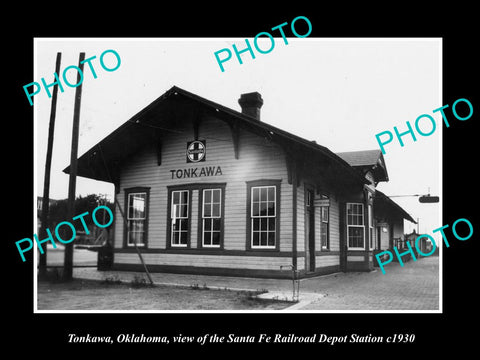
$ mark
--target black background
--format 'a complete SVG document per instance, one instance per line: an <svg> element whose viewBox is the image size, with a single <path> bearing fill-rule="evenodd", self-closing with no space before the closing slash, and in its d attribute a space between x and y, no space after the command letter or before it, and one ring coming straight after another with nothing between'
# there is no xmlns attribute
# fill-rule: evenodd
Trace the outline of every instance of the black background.
<svg viewBox="0 0 480 360"><path fill-rule="evenodd" d="M203 4L196 8L185 2L178 10L170 4L138 1L133 3L110 3L103 8L91 3L35 4L6 13L2 27L4 38L2 57L4 77L2 96L3 122L3 241L4 258L2 292L4 315L2 323L4 328L3 343L17 355L30 352L52 358L94 354L98 349L113 355L131 349L141 356L152 354L157 358L171 356L180 350L194 350L197 356L206 351L215 351L227 357L242 353L257 357L259 349L281 353L294 345L274 344L261 345L255 344L168 345L152 344L68 344L68 333L113 336L122 332L158 336L218 334L256 335L260 333L308 335L323 333L330 335L351 334L387 336L397 333L413 333L417 336L413 344L296 345L294 355L319 357L333 352L337 355L343 350L372 357L411 356L421 350L423 354L440 354L449 349L463 353L474 347L477 332L474 318L478 304L476 269L480 224L474 206L478 204L478 166L477 133L480 110L478 95L478 36L474 36L475 22L473 15L477 11L473 6L459 3L444 3L424 9L403 2L381 7L361 3L353 6L343 2L335 7L316 2L303 6L298 2L288 2L266 5L242 3ZM443 212L443 224L451 224L459 218L468 218L474 226L474 236L464 243L454 239L450 229L446 231L451 247L443 250L443 314L372 314L368 313L344 314L33 314L33 276L31 251L26 262L22 263L15 246L15 241L32 235L34 213L33 186L33 112L25 98L22 86L33 81L33 37L234 37L248 38L300 15L305 16L312 22L313 31L309 37L443 37L443 104L451 104L446 111L451 126L443 130ZM465 122L454 120L450 107L457 98L467 98L473 105L474 116Z"/></svg>

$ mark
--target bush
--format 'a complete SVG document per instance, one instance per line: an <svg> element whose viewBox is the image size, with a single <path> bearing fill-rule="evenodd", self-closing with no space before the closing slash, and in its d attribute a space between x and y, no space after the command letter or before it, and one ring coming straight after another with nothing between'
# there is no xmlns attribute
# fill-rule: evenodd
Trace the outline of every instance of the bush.
<svg viewBox="0 0 480 360"><path fill-rule="evenodd" d="M107 277L101 282L102 284L111 285L120 284L122 282L118 276L119 275L112 275Z"/></svg>
<svg viewBox="0 0 480 360"><path fill-rule="evenodd" d="M139 275L135 275L135 276L131 281L130 283L133 288L139 288L149 286L147 283L146 279L143 276Z"/></svg>

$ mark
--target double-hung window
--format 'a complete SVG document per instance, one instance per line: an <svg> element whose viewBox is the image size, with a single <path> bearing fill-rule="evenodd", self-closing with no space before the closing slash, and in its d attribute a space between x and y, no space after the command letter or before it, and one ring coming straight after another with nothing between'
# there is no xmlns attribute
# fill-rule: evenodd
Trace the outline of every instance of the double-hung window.
<svg viewBox="0 0 480 360"><path fill-rule="evenodd" d="M221 241L221 231L222 209L222 189L203 189L202 200L202 247L220 247Z"/></svg>
<svg viewBox="0 0 480 360"><path fill-rule="evenodd" d="M369 231L369 248L372 249L373 249L374 245L374 241L373 236L374 236L373 229L373 211L372 206L370 203L368 206L368 213Z"/></svg>
<svg viewBox="0 0 480 360"><path fill-rule="evenodd" d="M251 186L251 205L250 210L251 232L251 248L275 248L277 239L277 195L276 186Z"/></svg>
<svg viewBox="0 0 480 360"><path fill-rule="evenodd" d="M171 235L170 233L171 245L173 247L187 247L188 243L189 229L189 197L190 193L189 190L176 190L171 192L171 215L170 219L171 223Z"/></svg>
<svg viewBox="0 0 480 360"><path fill-rule="evenodd" d="M129 192L127 195L127 215L126 238L126 246L144 246L146 243L146 223L147 215L146 217L147 209L148 193L146 192Z"/></svg>
<svg viewBox="0 0 480 360"><path fill-rule="evenodd" d="M347 203L346 207L347 213L347 228L348 248L351 249L364 250L365 246L364 239L365 235L364 222L364 208L362 203Z"/></svg>
<svg viewBox="0 0 480 360"><path fill-rule="evenodd" d="M320 209L320 215L321 219L320 228L321 248L326 250L330 248L329 239L329 207L327 206L321 206Z"/></svg>

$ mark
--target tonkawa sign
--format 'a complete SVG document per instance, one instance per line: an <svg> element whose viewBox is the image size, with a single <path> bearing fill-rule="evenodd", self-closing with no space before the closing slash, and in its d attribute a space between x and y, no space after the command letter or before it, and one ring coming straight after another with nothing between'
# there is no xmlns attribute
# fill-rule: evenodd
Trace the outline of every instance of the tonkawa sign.
<svg viewBox="0 0 480 360"><path fill-rule="evenodd" d="M176 169L170 170L172 179L193 178L203 177L210 176L218 176L223 175L222 170L220 166L209 166L207 167L183 169Z"/></svg>

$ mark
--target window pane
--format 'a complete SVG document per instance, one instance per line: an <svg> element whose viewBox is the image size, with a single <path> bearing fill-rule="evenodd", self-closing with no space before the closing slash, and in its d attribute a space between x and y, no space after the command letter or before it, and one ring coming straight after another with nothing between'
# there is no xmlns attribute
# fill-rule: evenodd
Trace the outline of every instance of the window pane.
<svg viewBox="0 0 480 360"><path fill-rule="evenodd" d="M179 232L173 232L172 235L172 244L179 244Z"/></svg>
<svg viewBox="0 0 480 360"><path fill-rule="evenodd" d="M128 218L131 219L141 219L145 218L145 209L146 193L131 193L128 198L129 202L128 207Z"/></svg>
<svg viewBox="0 0 480 360"><path fill-rule="evenodd" d="M188 196L189 194L187 190L184 190L180 191L173 191L172 194L172 217L177 217L184 218L188 217Z"/></svg>
<svg viewBox="0 0 480 360"><path fill-rule="evenodd" d="M188 233L185 231L183 231L179 234L181 234L180 240L182 245L187 245L187 243Z"/></svg>
<svg viewBox="0 0 480 360"><path fill-rule="evenodd" d="M221 191L220 189L216 189L214 190L213 191L213 199L212 199L214 203L220 203L221 201Z"/></svg>
<svg viewBox="0 0 480 360"><path fill-rule="evenodd" d="M265 246L267 245L267 233L265 232L261 232L260 235L260 245Z"/></svg>
<svg viewBox="0 0 480 360"><path fill-rule="evenodd" d="M213 204L212 207L212 216L215 217L220 217L220 204Z"/></svg>
<svg viewBox="0 0 480 360"><path fill-rule="evenodd" d="M322 221L324 222L328 222L328 207L321 207Z"/></svg>
<svg viewBox="0 0 480 360"><path fill-rule="evenodd" d="M273 202L268 202L268 210L267 215L270 216L275 216L275 202L271 201Z"/></svg>
<svg viewBox="0 0 480 360"><path fill-rule="evenodd" d="M275 246L275 232L268 232L268 246Z"/></svg>
<svg viewBox="0 0 480 360"><path fill-rule="evenodd" d="M259 216L260 214L259 202L252 202L252 216Z"/></svg>
<svg viewBox="0 0 480 360"><path fill-rule="evenodd" d="M188 205L180 205L179 208L179 217L183 218L187 218L188 216Z"/></svg>
<svg viewBox="0 0 480 360"><path fill-rule="evenodd" d="M350 225L363 225L363 204L347 204L347 224Z"/></svg>
<svg viewBox="0 0 480 360"><path fill-rule="evenodd" d="M268 226L268 230L270 231L274 231L276 230L275 225L276 221L275 220L277 219L273 218L270 218L267 220L269 225Z"/></svg>
<svg viewBox="0 0 480 360"><path fill-rule="evenodd" d="M268 218L263 218L265 219L260 219L260 229L261 231L265 231L267 230L268 222Z"/></svg>
<svg viewBox="0 0 480 360"><path fill-rule="evenodd" d="M252 202L258 202L260 201L260 197L259 192L260 194L260 189L258 188L252 188Z"/></svg>
<svg viewBox="0 0 480 360"><path fill-rule="evenodd" d="M267 214L267 203L265 202L261 202L260 205L260 214L258 215L262 216L266 216Z"/></svg>
<svg viewBox="0 0 480 360"><path fill-rule="evenodd" d="M259 233L257 232L253 232L252 237L252 244L253 246L257 246L261 245L259 243Z"/></svg>
<svg viewBox="0 0 480 360"><path fill-rule="evenodd" d="M187 231L189 230L188 225L188 219L182 219L181 221L180 219L181 226L181 230L183 231Z"/></svg>
<svg viewBox="0 0 480 360"><path fill-rule="evenodd" d="M260 201L263 202L267 201L268 200L267 197L267 188L260 188Z"/></svg>
<svg viewBox="0 0 480 360"><path fill-rule="evenodd" d="M182 191L181 194L181 203L184 204L188 204L188 191Z"/></svg>
<svg viewBox="0 0 480 360"><path fill-rule="evenodd" d="M364 239L363 234L364 236L363 228L361 227L349 227L349 247L358 247L363 248L364 246Z"/></svg>
<svg viewBox="0 0 480 360"><path fill-rule="evenodd" d="M210 220L213 222L213 226L212 230L215 231L220 231L221 229L221 219L217 218L215 219Z"/></svg>
<svg viewBox="0 0 480 360"><path fill-rule="evenodd" d="M144 242L144 233L142 232L130 232L129 234L129 238L128 240L129 244L134 245L136 242L137 246L139 244L143 244Z"/></svg>
<svg viewBox="0 0 480 360"><path fill-rule="evenodd" d="M327 235L326 228L325 224L322 224L321 229L321 243L322 247L326 247L327 245Z"/></svg>
<svg viewBox="0 0 480 360"><path fill-rule="evenodd" d="M209 204L205 204L204 206L204 210L203 217L211 217L212 215L212 206Z"/></svg>
<svg viewBox="0 0 480 360"><path fill-rule="evenodd" d="M204 245L211 245L211 232L204 232Z"/></svg>
<svg viewBox="0 0 480 360"><path fill-rule="evenodd" d="M212 190L204 190L204 203L210 203L212 198Z"/></svg>
<svg viewBox="0 0 480 360"><path fill-rule="evenodd" d="M212 219L204 219L204 230L207 231L211 231L212 227Z"/></svg>
<svg viewBox="0 0 480 360"><path fill-rule="evenodd" d="M273 201L277 200L275 198L275 187L271 186L272 187L268 187L268 201Z"/></svg>
<svg viewBox="0 0 480 360"><path fill-rule="evenodd" d="M220 232L215 232L213 233L212 234L212 245L220 245Z"/></svg>

